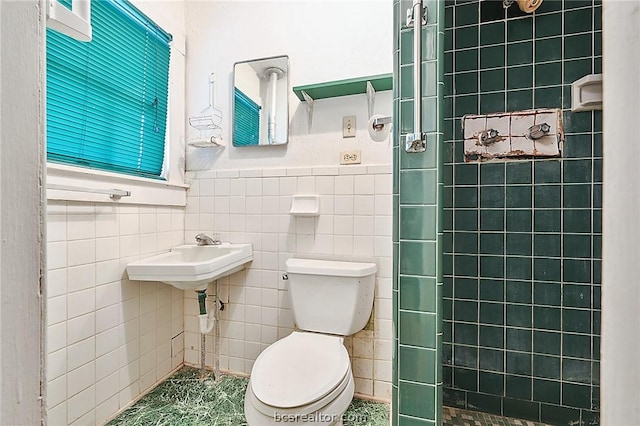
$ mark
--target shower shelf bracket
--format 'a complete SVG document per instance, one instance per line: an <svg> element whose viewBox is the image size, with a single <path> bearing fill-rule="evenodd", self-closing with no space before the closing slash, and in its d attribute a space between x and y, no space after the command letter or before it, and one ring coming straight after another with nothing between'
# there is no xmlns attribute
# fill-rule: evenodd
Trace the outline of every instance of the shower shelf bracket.
<svg viewBox="0 0 640 426"><path fill-rule="evenodd" d="M307 109L309 116L309 130L311 129L313 112L313 105L315 100L330 98L360 94L367 94L369 111L369 117L373 112L373 100L376 91L381 91L392 90L393 84L393 79L392 74L384 74L332 81L293 87L293 91L300 100L307 103Z"/></svg>
<svg viewBox="0 0 640 426"><path fill-rule="evenodd" d="M308 132L311 132L313 113L314 99L309 96L305 91L301 91L301 93L306 103L306 107L308 116Z"/></svg>
<svg viewBox="0 0 640 426"><path fill-rule="evenodd" d="M366 92L367 97L368 117L370 118L373 116L375 100L375 96L376 92L374 87L373 86L370 81L367 81L367 85Z"/></svg>

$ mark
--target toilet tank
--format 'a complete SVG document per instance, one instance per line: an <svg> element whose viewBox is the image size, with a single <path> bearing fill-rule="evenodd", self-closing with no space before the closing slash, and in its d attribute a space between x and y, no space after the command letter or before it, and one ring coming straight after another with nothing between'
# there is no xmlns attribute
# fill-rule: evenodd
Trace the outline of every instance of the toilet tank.
<svg viewBox="0 0 640 426"><path fill-rule="evenodd" d="M374 295L376 263L368 263L295 258L290 258L286 263L287 272L289 283L289 292L293 313L297 326L303 330L342 335L351 335L362 329L367 323L371 313Z"/></svg>

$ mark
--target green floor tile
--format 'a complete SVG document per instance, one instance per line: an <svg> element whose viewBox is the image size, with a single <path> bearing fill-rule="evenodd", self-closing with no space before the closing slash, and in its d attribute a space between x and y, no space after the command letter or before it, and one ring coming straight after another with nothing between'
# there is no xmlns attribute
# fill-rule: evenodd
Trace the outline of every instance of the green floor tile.
<svg viewBox="0 0 640 426"><path fill-rule="evenodd" d="M211 376L202 380L198 379L199 369L184 367L171 377L159 385L136 403L106 424L112 426L239 426L247 425L244 415L244 397L249 379L232 376L223 376L217 383ZM354 399L343 416L344 426L389 426L389 405Z"/></svg>

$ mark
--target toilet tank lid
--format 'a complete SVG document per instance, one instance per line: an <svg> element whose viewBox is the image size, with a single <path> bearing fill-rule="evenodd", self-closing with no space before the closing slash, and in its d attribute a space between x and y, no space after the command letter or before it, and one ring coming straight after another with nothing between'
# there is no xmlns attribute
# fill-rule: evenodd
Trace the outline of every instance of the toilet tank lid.
<svg viewBox="0 0 640 426"><path fill-rule="evenodd" d="M349 262L330 260L309 259L299 258L291 258L286 261L287 272L291 273L315 275L338 276L349 277L362 277L374 274L377 270L376 263Z"/></svg>

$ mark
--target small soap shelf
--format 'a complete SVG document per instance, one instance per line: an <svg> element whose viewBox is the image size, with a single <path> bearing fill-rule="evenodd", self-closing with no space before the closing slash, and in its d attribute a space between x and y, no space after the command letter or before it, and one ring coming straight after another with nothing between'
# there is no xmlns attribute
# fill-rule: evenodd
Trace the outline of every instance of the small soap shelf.
<svg viewBox="0 0 640 426"><path fill-rule="evenodd" d="M571 84L572 90L572 111L577 112L581 111L600 110L602 109L603 99L603 74L589 74L577 80Z"/></svg>
<svg viewBox="0 0 640 426"><path fill-rule="evenodd" d="M224 149L225 145L223 144L221 139L212 136L208 138L193 139L188 141L187 144L189 146L199 148L220 148Z"/></svg>
<svg viewBox="0 0 640 426"><path fill-rule="evenodd" d="M294 216L319 216L319 197L316 195L293 195L292 200L290 214Z"/></svg>
<svg viewBox="0 0 640 426"><path fill-rule="evenodd" d="M393 81L392 74L381 74L383 75L368 76L356 78L319 83L301 86L297 86L293 87L293 91L301 101L305 101L302 91L306 93L314 100L358 94L362 94L366 93L367 86L367 82L370 82L374 89L378 91L392 90L392 83Z"/></svg>

